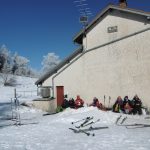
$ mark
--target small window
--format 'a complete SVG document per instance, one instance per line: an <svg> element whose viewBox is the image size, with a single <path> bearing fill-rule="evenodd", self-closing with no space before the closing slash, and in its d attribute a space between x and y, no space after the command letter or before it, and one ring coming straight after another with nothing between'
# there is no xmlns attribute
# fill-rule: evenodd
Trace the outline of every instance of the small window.
<svg viewBox="0 0 150 150"><path fill-rule="evenodd" d="M108 27L107 30L108 33L118 32L118 27L116 26L111 26L113 27Z"/></svg>

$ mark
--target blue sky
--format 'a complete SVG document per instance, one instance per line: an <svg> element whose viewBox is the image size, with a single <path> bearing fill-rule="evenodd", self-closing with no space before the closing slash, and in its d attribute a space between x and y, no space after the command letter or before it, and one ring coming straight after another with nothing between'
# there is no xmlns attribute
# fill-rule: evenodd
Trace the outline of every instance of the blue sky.
<svg viewBox="0 0 150 150"><path fill-rule="evenodd" d="M79 14L77 6L74 2L76 0L0 0L0 45L4 44L13 52L17 52L21 55L28 58L32 67L37 69L41 69L41 63L43 56L50 52L54 52L57 55L62 59L67 56L75 50L77 46L72 41L74 35L79 32L82 26L79 22ZM93 17L102 9L109 3L117 4L118 0L86 0L86 3L91 10ZM128 7L140 9L147 11L150 11L150 0L128 0Z"/></svg>

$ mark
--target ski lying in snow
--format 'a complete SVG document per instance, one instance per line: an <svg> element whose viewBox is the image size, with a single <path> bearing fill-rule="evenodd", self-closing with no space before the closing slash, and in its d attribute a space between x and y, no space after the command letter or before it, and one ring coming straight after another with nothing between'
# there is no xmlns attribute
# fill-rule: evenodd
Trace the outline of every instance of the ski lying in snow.
<svg viewBox="0 0 150 150"><path fill-rule="evenodd" d="M17 126L30 125L34 124L32 125L37 124L38 124L38 122L35 122L31 123L18 123L10 124L6 124L0 125L0 128L3 128L13 126Z"/></svg>
<svg viewBox="0 0 150 150"><path fill-rule="evenodd" d="M128 128L132 127L130 128L139 127L150 127L150 124L139 124L135 123L133 124L123 124L125 125L118 124L118 126L123 126Z"/></svg>
<svg viewBox="0 0 150 150"><path fill-rule="evenodd" d="M94 132L93 134L92 134L87 131L91 131L104 129L107 129L109 127L105 126L103 127L92 127L85 129L77 129L79 130L72 128L68 128L71 130L75 133L81 133L81 132L86 134L88 137L90 135L95 136Z"/></svg>
<svg viewBox="0 0 150 150"><path fill-rule="evenodd" d="M135 124L131 125L126 125L126 128L129 129L144 128L149 127L150 127L150 124Z"/></svg>
<svg viewBox="0 0 150 150"><path fill-rule="evenodd" d="M70 123L73 124L86 120L88 120L92 117L87 117L83 119L76 121Z"/></svg>
<svg viewBox="0 0 150 150"><path fill-rule="evenodd" d="M58 114L56 113L45 113L47 114L43 114L43 116L52 115Z"/></svg>
<svg viewBox="0 0 150 150"><path fill-rule="evenodd" d="M10 120L14 121L15 120L16 122L16 118L8 117L9 118L5 117L7 118L4 117L2 118L0 118L0 120Z"/></svg>
<svg viewBox="0 0 150 150"><path fill-rule="evenodd" d="M146 116L148 117L145 117L145 119L150 119L150 116Z"/></svg>
<svg viewBox="0 0 150 150"><path fill-rule="evenodd" d="M85 127L83 126L95 117L87 117L89 118L85 119L85 121L81 124L78 126L75 127L78 128Z"/></svg>
<svg viewBox="0 0 150 150"><path fill-rule="evenodd" d="M72 128L68 128L71 130L75 133L83 133L87 135L88 136L90 136L92 134L90 133L80 129L79 130ZM94 136L94 135L93 134L93 136Z"/></svg>
<svg viewBox="0 0 150 150"><path fill-rule="evenodd" d="M103 129L107 129L108 127L107 126L101 127L92 127L92 125L89 129L85 129L85 131L88 130L86 131L98 130Z"/></svg>
<svg viewBox="0 0 150 150"><path fill-rule="evenodd" d="M18 123L12 124L18 126L29 125L33 125L31 124L35 125L33 124L38 124L38 122L35 122L31 123Z"/></svg>
<svg viewBox="0 0 150 150"><path fill-rule="evenodd" d="M132 124L127 124L122 126L137 126L148 125L146 124L139 124L136 123Z"/></svg>
<svg viewBox="0 0 150 150"><path fill-rule="evenodd" d="M83 125L82 127L86 127L86 126L94 124L100 121L100 119L99 119L95 121L93 121Z"/></svg>

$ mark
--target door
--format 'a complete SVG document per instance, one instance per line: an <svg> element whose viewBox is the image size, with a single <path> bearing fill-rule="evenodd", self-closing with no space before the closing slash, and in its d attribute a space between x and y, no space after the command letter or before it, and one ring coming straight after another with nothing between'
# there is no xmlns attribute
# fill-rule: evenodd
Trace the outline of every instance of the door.
<svg viewBox="0 0 150 150"><path fill-rule="evenodd" d="M56 90L57 102L57 106L61 106L63 102L64 98L64 86L56 86Z"/></svg>

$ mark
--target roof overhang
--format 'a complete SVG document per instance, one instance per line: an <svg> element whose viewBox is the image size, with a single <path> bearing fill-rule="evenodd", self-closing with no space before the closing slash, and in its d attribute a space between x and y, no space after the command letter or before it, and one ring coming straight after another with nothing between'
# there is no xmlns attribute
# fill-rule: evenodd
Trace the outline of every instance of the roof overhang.
<svg viewBox="0 0 150 150"><path fill-rule="evenodd" d="M43 82L54 74L58 72L56 71L60 71L58 70L60 69L67 64L74 58L79 54L82 53L83 49L82 45L81 47L76 50L62 61L56 66L51 70L46 73L38 79L35 83L37 85L42 85Z"/></svg>

